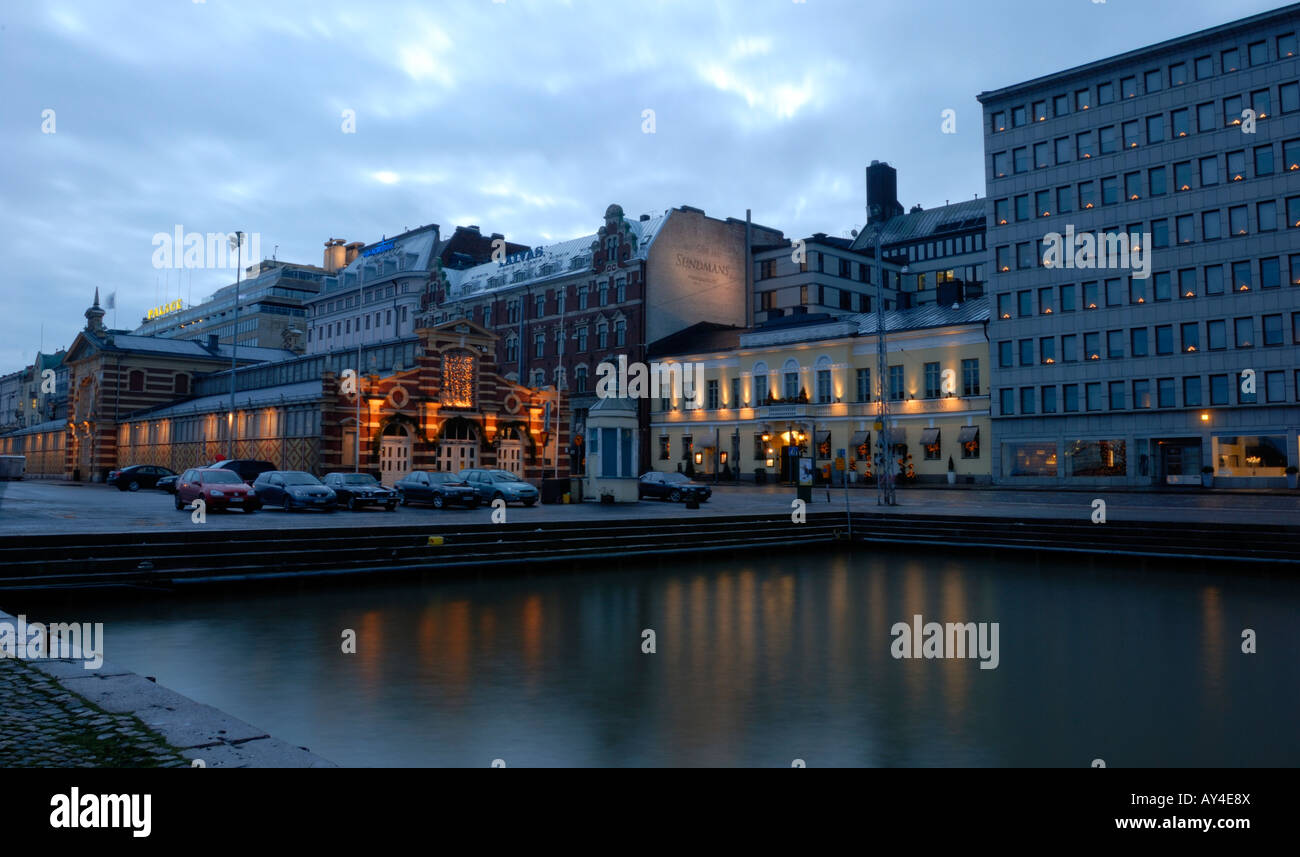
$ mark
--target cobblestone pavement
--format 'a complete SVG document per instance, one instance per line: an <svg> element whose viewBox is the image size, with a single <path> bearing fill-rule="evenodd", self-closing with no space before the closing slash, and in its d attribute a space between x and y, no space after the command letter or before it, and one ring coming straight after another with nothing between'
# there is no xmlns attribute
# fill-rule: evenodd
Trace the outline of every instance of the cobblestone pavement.
<svg viewBox="0 0 1300 857"><path fill-rule="evenodd" d="M53 678L16 659L0 659L0 768L27 767L189 767L190 763L160 737L133 716L107 713L65 689Z"/></svg>

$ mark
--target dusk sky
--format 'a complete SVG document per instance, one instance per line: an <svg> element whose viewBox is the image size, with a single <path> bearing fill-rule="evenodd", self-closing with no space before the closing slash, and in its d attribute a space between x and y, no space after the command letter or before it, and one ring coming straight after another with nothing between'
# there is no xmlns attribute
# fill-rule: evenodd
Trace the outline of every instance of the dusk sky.
<svg viewBox="0 0 1300 857"><path fill-rule="evenodd" d="M262 255L319 265L327 237L369 242L421 224L476 225L527 245L545 244L593 233L608 203L620 203L629 217L688 203L718 217L746 215L796 238L819 231L841 236L865 221L864 167L875 158L898 168L900 202L929 207L984 194L979 93L1284 5L1264 0L1008 0L978 3L751 0L711 3L698 0L454 0L402 3L187 0L52 2L9 0L0 7L0 74L6 96L1 110L0 221L8 254L0 320L0 374L22 368L44 342L46 352L71 344L95 288L118 297L109 326L134 329L148 309L178 298L196 302L233 279L233 270L155 270L154 233L247 231L260 234ZM940 133L944 109L956 110L957 134ZM344 132L344 111L354 111L355 133ZM645 110L653 110L654 133L643 132Z"/></svg>

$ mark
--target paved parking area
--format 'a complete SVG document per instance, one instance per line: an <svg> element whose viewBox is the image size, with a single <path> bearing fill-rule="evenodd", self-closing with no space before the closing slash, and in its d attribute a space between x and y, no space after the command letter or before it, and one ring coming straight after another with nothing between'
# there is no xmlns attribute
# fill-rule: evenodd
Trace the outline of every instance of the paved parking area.
<svg viewBox="0 0 1300 857"><path fill-rule="evenodd" d="M1300 525L1300 492L1258 493L1190 490L1186 492L1086 491L988 489L934 487L899 489L897 507L878 507L875 489L849 489L849 504L852 511L1032 518L1091 518L1094 498L1106 499L1108 520L1283 524ZM99 484L80 484L42 480L0 483L0 535L146 531L193 526L189 513L175 510L172 496L156 490L127 493ZM682 505L653 500L612 506L589 503L566 505L508 506L508 522L652 519L673 519L719 515L790 513L794 489L787 486L720 486L716 487L712 499L694 511ZM206 527L218 529L247 529L414 525L426 523L491 522L492 508L436 510L420 506L402 507L391 513L375 508L357 512L288 512L272 507L251 514L242 512L209 512ZM844 490L816 488L808 511L837 511L845 509Z"/></svg>

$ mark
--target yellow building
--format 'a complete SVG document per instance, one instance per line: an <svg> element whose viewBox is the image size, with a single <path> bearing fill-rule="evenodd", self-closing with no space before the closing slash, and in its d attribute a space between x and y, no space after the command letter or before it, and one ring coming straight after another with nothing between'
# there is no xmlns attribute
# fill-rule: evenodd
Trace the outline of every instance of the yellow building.
<svg viewBox="0 0 1300 857"><path fill-rule="evenodd" d="M879 466L880 384L888 400L891 440L901 473L922 482L946 482L950 459L958 482L988 483L991 475L988 318L987 298L979 298L951 306L930 306L886 313L886 366L882 377L877 357L876 317L873 313L838 318L796 315L746 330L701 324L651 346L653 362L695 364L699 394L651 399L650 408L651 460L655 470L692 472L696 475L791 481L791 449L806 457L813 454L818 481L830 478L838 485L837 462L842 459L850 484L870 482Z"/></svg>

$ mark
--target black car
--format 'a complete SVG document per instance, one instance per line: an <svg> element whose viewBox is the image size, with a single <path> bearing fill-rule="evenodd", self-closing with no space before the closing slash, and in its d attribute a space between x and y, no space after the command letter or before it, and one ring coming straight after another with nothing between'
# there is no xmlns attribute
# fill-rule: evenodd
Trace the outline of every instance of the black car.
<svg viewBox="0 0 1300 857"><path fill-rule="evenodd" d="M160 477L155 486L159 490L169 493L175 494L178 490L176 485L179 475L173 475Z"/></svg>
<svg viewBox="0 0 1300 857"><path fill-rule="evenodd" d="M335 492L338 502L347 506L349 510L355 511L369 505L380 505L390 512L395 510L399 502L399 497L397 492L380 484L374 477L366 473L344 472L336 472L325 475L324 484Z"/></svg>
<svg viewBox="0 0 1300 857"><path fill-rule="evenodd" d="M448 505L463 505L471 509L479 507L480 499L478 492L456 474L446 472L417 470L409 473L394 485L404 506L413 503L429 503L440 509Z"/></svg>
<svg viewBox="0 0 1300 857"><path fill-rule="evenodd" d="M262 504L279 506L290 512L311 508L333 511L337 508L338 500L336 493L311 474L300 471L266 471L257 478L253 486Z"/></svg>
<svg viewBox="0 0 1300 857"><path fill-rule="evenodd" d="M246 459L230 459L212 463L209 467L219 469L229 470L237 474L246 483L252 485L262 473L277 470L276 466L270 462L266 461Z"/></svg>
<svg viewBox="0 0 1300 857"><path fill-rule="evenodd" d="M655 498L678 502L694 497L700 501L707 501L712 492L710 487L693 481L681 473L673 472L666 473L655 471L651 471L641 475L638 486L638 498Z"/></svg>
<svg viewBox="0 0 1300 857"><path fill-rule="evenodd" d="M109 473L106 482L122 491L137 491L143 488L155 488L160 479L166 477L174 477L178 474L165 467L145 465L132 465Z"/></svg>

